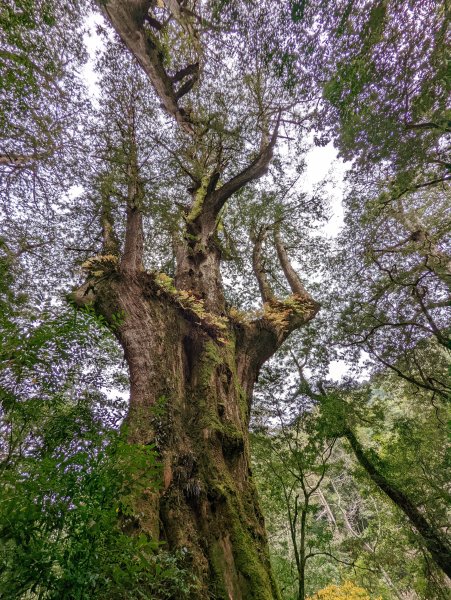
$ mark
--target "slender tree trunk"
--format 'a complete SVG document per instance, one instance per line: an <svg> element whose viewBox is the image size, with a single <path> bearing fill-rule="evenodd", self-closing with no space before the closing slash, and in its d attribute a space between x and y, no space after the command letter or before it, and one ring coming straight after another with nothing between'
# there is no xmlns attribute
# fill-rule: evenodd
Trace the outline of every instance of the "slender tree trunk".
<svg viewBox="0 0 451 600"><path fill-rule="evenodd" d="M438 567L444 571L448 577L451 577L451 549L449 543L441 534L423 515L414 504L409 497L400 490L385 477L370 460L352 431L348 429L343 433L350 443L357 459L372 480L403 512L421 536L426 547Z"/></svg>
<svg viewBox="0 0 451 600"><path fill-rule="evenodd" d="M306 522L308 507L308 503L305 503L301 510L301 519L300 542L300 561L299 584L299 589L298 596L299 600L305 600L305 577L306 555L305 549L306 539Z"/></svg>

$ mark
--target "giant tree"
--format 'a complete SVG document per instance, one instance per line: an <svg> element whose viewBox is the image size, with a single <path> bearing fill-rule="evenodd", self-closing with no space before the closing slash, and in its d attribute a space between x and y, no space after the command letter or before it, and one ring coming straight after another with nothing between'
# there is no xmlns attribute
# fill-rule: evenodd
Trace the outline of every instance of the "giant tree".
<svg viewBox="0 0 451 600"><path fill-rule="evenodd" d="M129 79L129 86L114 96L115 77L103 76L103 110L117 99L116 108L103 122L101 152L104 167L91 193L102 238L98 252L83 263L87 279L71 296L80 307L89 306L111 324L124 352L130 375L130 405L126 421L130 443L157 443L163 467L163 491L157 495L152 489L136 492L134 517L125 519L130 531L140 531L165 542L170 549L183 548L199 580L198 598L278 598L278 592L270 571L265 529L250 471L248 429L253 387L263 363L275 353L290 333L315 317L319 307L293 268L283 241L283 215L277 214L275 194L265 194L254 185L269 169L280 134L297 118L292 114L299 101L274 77L263 46L265 21L270 15L265 4L253 13L241 13L235 26L231 22L221 28L214 10L200 14L193 3L114 2L101 3L103 11L148 77L158 99L171 119L139 103L146 93ZM264 307L255 314L240 313L227 302L220 269L228 250L224 228L228 207L248 190L251 197L264 199L268 218L249 218L251 262ZM279 300L266 274L264 250L271 240L292 295ZM149 227L163 226L169 247L162 251L167 254L160 264L157 246L149 247ZM145 140L143 124L150 114L154 124ZM169 169L165 203L160 185ZM164 225L157 216L164 205ZM141 145L154 139L154 149ZM230 37L240 37L231 48ZM149 161L155 170L149 175Z"/></svg>

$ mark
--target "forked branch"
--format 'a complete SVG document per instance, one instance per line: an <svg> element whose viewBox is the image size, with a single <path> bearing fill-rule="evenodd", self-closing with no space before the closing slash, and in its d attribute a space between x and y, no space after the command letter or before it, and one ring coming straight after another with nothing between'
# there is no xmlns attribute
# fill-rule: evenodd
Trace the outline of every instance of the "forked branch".
<svg viewBox="0 0 451 600"><path fill-rule="evenodd" d="M247 345L258 368L275 352L293 331L301 327L314 318L319 310L320 306L306 290L297 274L292 267L279 235L275 235L277 253L283 270L294 294L288 298L280 301L274 294L266 275L262 253L262 245L267 232L271 227L265 226L254 239L253 266L264 305L261 318L253 321L248 336Z"/></svg>

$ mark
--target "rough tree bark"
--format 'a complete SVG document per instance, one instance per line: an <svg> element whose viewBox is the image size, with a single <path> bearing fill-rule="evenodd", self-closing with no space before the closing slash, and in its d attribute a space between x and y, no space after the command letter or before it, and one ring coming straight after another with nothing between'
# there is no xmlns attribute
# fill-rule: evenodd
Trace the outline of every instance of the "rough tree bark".
<svg viewBox="0 0 451 600"><path fill-rule="evenodd" d="M201 585L196 597L241 600L279 598L278 592L271 574L264 523L259 507L250 469L248 426L253 388L262 364L278 349L290 332L313 318L319 308L296 278L291 280L293 295L287 301L269 300L261 317L247 320L234 318L226 308L219 269L220 251L214 239L215 216L221 205L221 194L212 191L203 199L203 209L187 216L184 240L180 242L175 283L161 273L146 273L142 266L142 219L136 202L140 186L130 181L124 253L118 258L113 254L104 254L89 260L85 266L89 273L88 281L74 294L79 304L89 303L112 324L118 312L122 315L121 325L116 329L130 372L130 407L127 419L130 443L156 443L163 463L164 488L160 495L141 493L136 499L136 520L134 527L167 542L169 549L186 548ZM104 247L112 248L112 240L107 236ZM286 252L278 239L278 251ZM282 267L288 269L285 253ZM265 274L255 272L260 281Z"/></svg>
<svg viewBox="0 0 451 600"><path fill-rule="evenodd" d="M274 238L281 266L293 293L288 299L278 300L270 289L263 267L261 232L255 237L254 270L262 291L263 310L259 316L243 316L227 307L220 273L221 251L216 232L221 209L234 193L266 173L277 140L280 117L263 134L259 153L245 169L218 187L221 174L220 160L194 183L190 207L176 241L176 271L174 281L163 273L145 271L143 264L143 228L142 207L145 200L135 136L135 116L132 108L128 116L126 221L125 238L121 245L112 217L110 191L107 182L101 186L103 253L86 261L87 282L73 294L79 306L89 304L113 326L122 315L115 333L123 348L130 374L130 402L126 425L130 443L156 444L163 467L163 487L160 493L138 491L135 498L135 517L129 528L165 541L170 550L183 548L200 585L193 598L225 600L272 600L280 597L271 573L265 528L251 475L248 430L253 388L262 364L273 355L291 332L313 318L320 307L308 294L290 263L279 235ZM110 0L101 6L129 49L136 55L165 106L188 136L195 137L195 127L178 102L193 84L192 78L176 91L174 86L188 76L196 77L197 68L190 65L169 77L144 24L151 2ZM185 19L182 5L172 1L168 3L177 19Z"/></svg>

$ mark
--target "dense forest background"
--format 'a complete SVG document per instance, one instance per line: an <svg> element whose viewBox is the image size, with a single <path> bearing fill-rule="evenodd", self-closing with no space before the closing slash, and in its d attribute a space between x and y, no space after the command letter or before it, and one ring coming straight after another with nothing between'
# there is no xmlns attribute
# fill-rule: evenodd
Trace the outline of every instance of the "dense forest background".
<svg viewBox="0 0 451 600"><path fill-rule="evenodd" d="M98 0L5 0L0 13L0 599L239 599L330 600L342 598L425 600L448 599L451 585L449 435L451 262L450 128L447 0L208 0ZM331 144L343 165L313 186L306 185L308 154L329 160ZM336 235L330 223L343 185L344 223Z"/></svg>

